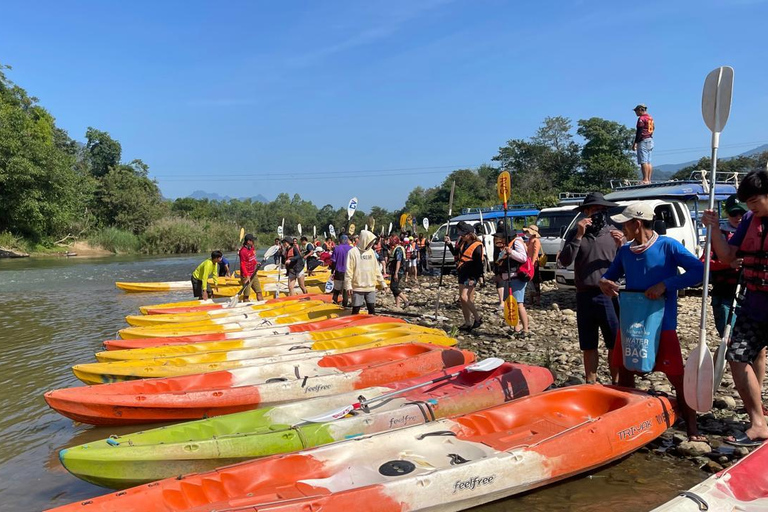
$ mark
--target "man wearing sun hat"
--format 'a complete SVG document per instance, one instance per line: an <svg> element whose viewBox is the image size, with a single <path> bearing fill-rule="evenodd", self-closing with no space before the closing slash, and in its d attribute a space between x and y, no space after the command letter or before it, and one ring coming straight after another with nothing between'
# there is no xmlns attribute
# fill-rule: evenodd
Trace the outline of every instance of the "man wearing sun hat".
<svg viewBox="0 0 768 512"><path fill-rule="evenodd" d="M600 280L600 289L610 297L617 297L619 293L619 278L626 277L626 291L644 292L645 297L652 300L665 300L661 324L661 335L653 371L663 371L675 389L677 400L686 422L689 441L702 441L696 423L696 413L684 402L683 377L684 369L680 344L677 334L677 291L702 282L704 266L699 259L674 238L659 235L653 230L654 210L648 202L635 202L625 207L620 213L610 216L613 222L622 226L623 233L630 242L621 247L611 265ZM619 386L634 387L634 374L624 367L623 341L620 335L613 352L614 365L619 368ZM686 271L680 274L677 268L681 268ZM623 317L626 308L621 308Z"/></svg>
<svg viewBox="0 0 768 512"><path fill-rule="evenodd" d="M652 170L651 155L654 145L653 135L655 130L655 126L653 118L647 112L647 106L644 104L639 104L633 109L638 118L635 138L632 150L637 152L637 161L641 168L643 177L641 183L648 185L651 181Z"/></svg>

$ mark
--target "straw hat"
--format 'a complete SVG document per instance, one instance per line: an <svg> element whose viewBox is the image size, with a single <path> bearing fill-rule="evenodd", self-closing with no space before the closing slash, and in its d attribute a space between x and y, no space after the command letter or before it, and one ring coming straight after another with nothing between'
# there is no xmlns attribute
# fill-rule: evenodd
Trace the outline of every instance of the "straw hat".
<svg viewBox="0 0 768 512"><path fill-rule="evenodd" d="M538 226L534 224L531 225L523 229L523 232L528 234L532 236L539 237L540 235Z"/></svg>

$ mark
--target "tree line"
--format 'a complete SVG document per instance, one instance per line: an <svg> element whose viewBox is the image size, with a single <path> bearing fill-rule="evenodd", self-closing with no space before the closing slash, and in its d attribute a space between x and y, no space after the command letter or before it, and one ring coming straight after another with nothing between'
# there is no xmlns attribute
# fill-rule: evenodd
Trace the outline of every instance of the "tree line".
<svg viewBox="0 0 768 512"><path fill-rule="evenodd" d="M8 79L5 72L11 67L0 65L0 245L34 243L49 246L83 238L110 250L155 253L177 253L236 248L240 226L259 235L260 245L269 245L284 218L286 234L297 235L296 225L302 224L305 234L323 236L333 224L338 232L346 227L346 206L323 205L319 207L297 195L280 194L270 203L236 199L222 201L188 198L164 199L156 181L149 178L149 166L139 159L123 163L121 144L105 131L89 127L80 143L55 124L55 118L22 88ZM435 227L446 220L451 184L455 181L454 213L466 207L498 205L495 182L502 168L511 171L512 182L511 204L531 204L542 207L556 204L559 192L606 190L611 180L636 179L638 173L631 147L635 131L615 121L598 118L578 120L575 129L570 119L558 116L546 118L530 138L509 140L489 159L494 164L452 171L437 187L414 187L402 208L390 211L374 205L369 211L358 210L352 220L360 230L367 223L377 233L388 230L389 222L398 230L401 214L409 213L420 222L426 216ZM768 154L739 158L719 162L720 170L747 170L764 164ZM707 157L691 167L708 168ZM683 169L675 177L687 177L692 169Z"/></svg>

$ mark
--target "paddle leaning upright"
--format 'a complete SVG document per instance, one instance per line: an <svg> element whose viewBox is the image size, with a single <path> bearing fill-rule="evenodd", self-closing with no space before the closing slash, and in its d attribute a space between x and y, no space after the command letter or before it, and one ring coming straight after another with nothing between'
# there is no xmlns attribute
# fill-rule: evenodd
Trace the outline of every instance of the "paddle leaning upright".
<svg viewBox="0 0 768 512"><path fill-rule="evenodd" d="M504 216L503 221L504 250L506 250L509 238L507 221L508 199L511 193L511 177L509 171L504 171L497 177L497 194L499 199L503 201ZM519 325L520 319L518 308L518 303L509 287L509 279L504 283L505 291L507 296L504 300L504 321L511 327L515 328ZM506 272L507 276L511 276L511 259L506 256Z"/></svg>
<svg viewBox="0 0 768 512"><path fill-rule="evenodd" d="M690 407L699 412L708 412L713 404L714 380L714 368L712 356L706 344L707 301L709 293L710 263L710 255L712 244L712 227L707 225L704 253L705 257L699 341L698 345L690 354L685 366L684 380L685 398ZM728 119L731 105L733 84L733 69L725 66L711 71L705 80L702 98L702 114L707 127L712 131L711 148L711 168L710 179L709 210L713 210L715 203L717 156L720 134Z"/></svg>
<svg viewBox="0 0 768 512"><path fill-rule="evenodd" d="M442 287L446 256L448 245L448 243L444 243L444 247L442 257L439 280L436 298L435 319L439 319L440 296ZM452 215L452 209L455 187L455 181L453 181L450 192L448 210L448 220L446 223L446 236L449 236L450 224L450 219ZM390 222L390 233L392 226Z"/></svg>

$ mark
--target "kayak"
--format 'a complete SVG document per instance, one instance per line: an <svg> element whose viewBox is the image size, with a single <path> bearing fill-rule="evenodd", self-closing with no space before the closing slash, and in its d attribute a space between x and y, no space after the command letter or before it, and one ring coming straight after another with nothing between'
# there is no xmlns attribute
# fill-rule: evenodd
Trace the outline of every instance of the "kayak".
<svg viewBox="0 0 768 512"><path fill-rule="evenodd" d="M127 435L117 436L62 450L58 456L66 469L83 480L106 487L123 488L186 473L211 470L217 467L264 456L304 449L354 437L434 421L448 416L475 411L544 390L553 383L552 374L545 368L503 362L500 367L484 372L467 371L465 365L419 378L328 397L310 399L272 407L179 424ZM319 411L339 409L357 402L361 394L369 398L418 385L422 387L407 391L377 405L331 422L303 422L305 418L316 416ZM434 384L430 383L436 379L444 379Z"/></svg>
<svg viewBox="0 0 768 512"><path fill-rule="evenodd" d="M395 333L395 336L380 335L354 336L348 344L342 347L323 350L314 350L310 347L292 351L293 346L267 347L218 352L212 352L171 357L80 364L72 367L73 375L86 384L97 384L119 382L127 380L170 377L213 372L247 367L263 369L265 378L276 378L292 371L311 376L324 374L325 357L343 353L407 343L420 343L444 346L452 346L456 344L456 340L445 335L401 333Z"/></svg>
<svg viewBox="0 0 768 512"><path fill-rule="evenodd" d="M156 337L185 336L199 334L233 332L258 328L267 329L277 326L321 320L335 317L344 312L344 307L329 304L324 304L317 306L311 307L301 313L297 313L265 319L261 318L255 319L245 319L237 321L224 321L210 320L165 326L128 327L117 332L123 339Z"/></svg>
<svg viewBox="0 0 768 512"><path fill-rule="evenodd" d="M241 300L234 306L229 306L229 300L221 299L216 301L211 299L179 302L144 306L140 307L140 312L145 315L183 313L209 311L224 309L230 309L240 307L246 307L250 305L273 304L290 301L307 300L322 300L328 302L333 298L327 294L299 294L301 295L287 296L276 298L270 298L262 301L248 300Z"/></svg>
<svg viewBox="0 0 768 512"><path fill-rule="evenodd" d="M78 422L101 425L117 425L198 419L254 409L261 406L319 396L327 396L416 377L474 361L475 357L472 352L433 345L410 344L392 347L385 347L324 357L323 375L303 375L292 368L286 373L275 378L264 378L260 366L162 379L135 380L94 386L66 388L47 392L44 397L49 406L61 414Z"/></svg>
<svg viewBox="0 0 768 512"><path fill-rule="evenodd" d="M232 297L238 294L242 288L239 284L238 286L221 286L213 290L213 297ZM288 290L287 280L285 280L278 284L277 282L271 283L261 283L262 291L266 294L274 293L276 290L285 294ZM308 281L305 282L305 288L309 294L319 294L324 293L325 289L324 285L325 281L323 279L322 284L319 280L316 284ZM297 294L304 294L299 286L295 285L293 289Z"/></svg>
<svg viewBox="0 0 768 512"><path fill-rule="evenodd" d="M204 472L170 478L54 509L59 512L79 510L136 512L171 511L320 511L327 512L359 510L378 512L429 510L451 511L460 510L534 489L599 467L632 453L664 432L675 421L671 402L667 398L648 395L636 390L625 390L593 385L583 385L557 389L525 397L487 409L419 425L356 438L294 453L272 456Z"/></svg>
<svg viewBox="0 0 768 512"><path fill-rule="evenodd" d="M125 317L128 324L132 326L147 326L185 323L216 319L235 320L243 320L257 317L266 318L294 312L300 312L310 307L329 303L330 300L305 300L299 301L284 302L246 306L210 311L173 314L139 315L129 315Z"/></svg>
<svg viewBox="0 0 768 512"><path fill-rule="evenodd" d="M373 315L348 315L323 320L263 328L264 327L223 333L214 333L183 336L107 340L102 343L106 350L117 350L150 347L168 345L178 345L201 342L232 340L242 340L259 337L266 337L290 335L313 332L317 333L321 332L328 336L339 337L330 333L344 327L372 325L384 323L405 325L405 321L401 318ZM318 339L314 337L301 339L301 341L317 341ZM328 339L323 337L319 339Z"/></svg>
<svg viewBox="0 0 768 512"><path fill-rule="evenodd" d="M651 512L679 512L708 510L713 511L768 511L768 444L763 444L734 464L687 491L681 492L678 497L655 509Z"/></svg>
<svg viewBox="0 0 768 512"><path fill-rule="evenodd" d="M279 353L286 351L294 352L304 350L320 350L337 349L369 343L382 339L398 337L407 334L427 334L446 337L446 333L441 330L413 324L391 323L382 323L311 333L299 333L292 335L280 335L268 337L258 337L226 341L218 341L179 345L171 345L123 350L109 350L96 353L96 359L100 362L147 359L162 357L174 357L208 353L236 352L245 349L278 349Z"/></svg>
<svg viewBox="0 0 768 512"><path fill-rule="evenodd" d="M130 293L153 292L182 291L192 291L192 284L190 279L182 281L150 282L115 282L117 288ZM219 277L219 285L236 285L240 283L239 279L234 278ZM209 284L213 287L213 280L208 280Z"/></svg>

